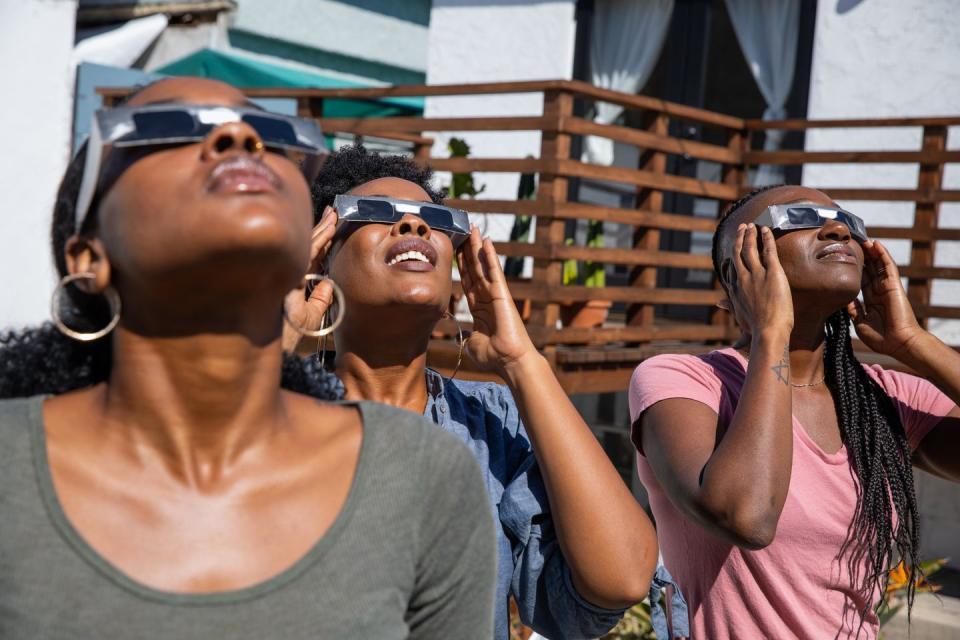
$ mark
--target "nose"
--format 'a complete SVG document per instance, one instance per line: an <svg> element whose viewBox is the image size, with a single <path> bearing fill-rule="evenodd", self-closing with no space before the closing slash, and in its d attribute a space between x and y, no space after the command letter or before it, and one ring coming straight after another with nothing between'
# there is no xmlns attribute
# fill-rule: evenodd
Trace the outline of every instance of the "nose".
<svg viewBox="0 0 960 640"><path fill-rule="evenodd" d="M246 122L229 122L218 126L209 133L203 142L203 154L205 159L216 160L225 155L240 152L262 157L264 150L264 146L262 140L256 130Z"/></svg>
<svg viewBox="0 0 960 640"><path fill-rule="evenodd" d="M820 229L818 236L821 240L848 241L852 238L850 232L846 225L836 220L828 220Z"/></svg>
<svg viewBox="0 0 960 640"><path fill-rule="evenodd" d="M414 235L426 239L430 238L431 228L421 217L408 213L393 225L392 233L395 235Z"/></svg>

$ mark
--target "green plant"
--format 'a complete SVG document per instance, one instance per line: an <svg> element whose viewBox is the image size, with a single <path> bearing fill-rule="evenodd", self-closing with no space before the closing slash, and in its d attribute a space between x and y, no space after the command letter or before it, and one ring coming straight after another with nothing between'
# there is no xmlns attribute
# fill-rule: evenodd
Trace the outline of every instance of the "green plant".
<svg viewBox="0 0 960 640"><path fill-rule="evenodd" d="M582 262L572 259L567 259L563 265L563 285L580 285L589 287L600 288L605 286L605 271L602 263L587 261ZM586 246L593 248L602 248L604 244L602 221L591 221L587 233ZM566 246L572 246L574 242L573 238L569 237L565 241Z"/></svg>
<svg viewBox="0 0 960 640"><path fill-rule="evenodd" d="M604 636L602 640L657 640L652 625L650 609L647 599L627 611L617 626Z"/></svg>
<svg viewBox="0 0 960 640"><path fill-rule="evenodd" d="M452 198L475 197L485 190L486 185L481 185L478 190L475 184L472 172L456 173L452 174L452 181L449 187L449 196ZM451 137L448 143L448 148L451 158L460 157L465 158L469 156L471 149L467 142L461 138Z"/></svg>
<svg viewBox="0 0 960 640"><path fill-rule="evenodd" d="M888 623L906 604L909 579L904 563L901 561L895 568L889 571L887 584L880 602L875 609L881 627ZM921 575L914 578L914 585L917 593L931 593L939 590L941 586L928 582L927 579L942 569L948 561L947 557L933 560L925 561L920 564Z"/></svg>
<svg viewBox="0 0 960 640"><path fill-rule="evenodd" d="M532 222L532 216L522 215L516 215L510 234L510 242L529 242L529 233ZM517 200L531 200L535 198L536 192L536 186L535 173L525 173L520 176L517 195ZM520 277L523 269L523 257L512 256L507 258L504 267L506 277Z"/></svg>

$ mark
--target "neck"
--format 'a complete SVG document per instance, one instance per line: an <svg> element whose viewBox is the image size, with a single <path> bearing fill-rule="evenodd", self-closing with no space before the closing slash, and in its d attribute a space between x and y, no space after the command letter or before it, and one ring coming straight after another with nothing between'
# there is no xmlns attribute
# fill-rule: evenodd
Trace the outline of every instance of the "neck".
<svg viewBox="0 0 960 640"><path fill-rule="evenodd" d="M427 401L427 389L425 376L427 347L429 342L429 330L417 333L418 337L411 339L409 334L388 339L371 340L372 333L342 330L336 333L336 372L344 384L346 399L375 401L421 413L425 410Z"/></svg>
<svg viewBox="0 0 960 640"><path fill-rule="evenodd" d="M105 423L121 427L118 431L130 437L135 454L142 457L158 454L162 464L178 480L190 485L209 486L222 479L228 469L287 423L279 382L282 362L279 337L265 344L257 344L245 335L208 333L171 337L148 337L119 328L114 337L114 358L103 404Z"/></svg>
<svg viewBox="0 0 960 640"><path fill-rule="evenodd" d="M790 367L791 382L796 385L805 385L822 381L824 377L825 324L832 312L826 313L820 310L796 311L810 306L794 301L795 317L789 343ZM749 355L750 343L749 337L745 336L735 344L735 348L744 348Z"/></svg>

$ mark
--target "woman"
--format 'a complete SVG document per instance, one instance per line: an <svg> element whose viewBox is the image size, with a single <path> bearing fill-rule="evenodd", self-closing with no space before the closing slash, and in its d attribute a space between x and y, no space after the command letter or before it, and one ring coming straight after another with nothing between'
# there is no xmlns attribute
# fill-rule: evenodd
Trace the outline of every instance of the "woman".
<svg viewBox="0 0 960 640"><path fill-rule="evenodd" d="M655 534L650 523L559 384L546 360L535 349L518 314L492 244L453 212L427 206L441 203L442 195L430 187L430 172L401 157L372 154L360 146L343 148L326 163L313 184L315 210L322 216L313 240L318 263L325 261L330 276L345 292L345 319L335 333L337 374L343 383L347 400L375 400L423 414L466 442L484 471L499 542L495 638L508 636L508 595L514 596L524 623L551 639L598 637L615 625L625 609L645 597L657 557ZM451 295L453 259L457 245L462 286L474 318L473 330L463 349L479 369L497 373L507 385L446 379L428 367L427 350L432 330L443 315ZM321 300L298 310L315 325L327 307ZM366 206L372 210L362 223L352 221Z"/></svg>
<svg viewBox="0 0 960 640"><path fill-rule="evenodd" d="M468 449L427 422L394 409L366 402L330 405L281 389L281 305L287 292L300 284L309 259L310 195L304 176L282 150L290 145L317 156L323 138L305 122L258 112L239 92L219 82L173 78L146 87L123 107L98 115L97 137L71 165L61 188L54 223L54 246L64 283L76 281L86 294L64 287L81 307L75 314L63 295L54 302L55 316L64 332L85 339L113 326L105 380L71 392L0 402L0 636L7 638L388 638L489 637L492 627L494 535L481 479ZM48 394L50 382L23 368L24 385ZM105 318L90 301L108 302Z"/></svg>
<svg viewBox="0 0 960 640"><path fill-rule="evenodd" d="M729 298L722 305L732 311L744 335L735 345L703 356L671 355L654 357L638 366L631 384L630 401L640 477L649 492L666 563L689 602L693 638L877 637L878 621L873 610L891 565L902 558L913 578L918 576L918 520L911 464L948 479L960 480L960 356L918 325L903 290L896 265L880 242L869 240L861 220L815 189L782 185L753 192L731 206L714 235L714 265ZM851 319L861 341L874 351L894 358L924 378L857 362L848 332Z"/></svg>

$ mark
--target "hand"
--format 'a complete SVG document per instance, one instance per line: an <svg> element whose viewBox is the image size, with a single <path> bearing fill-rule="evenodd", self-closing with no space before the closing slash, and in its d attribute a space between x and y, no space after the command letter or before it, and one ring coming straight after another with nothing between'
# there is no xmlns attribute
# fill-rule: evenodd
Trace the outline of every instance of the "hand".
<svg viewBox="0 0 960 640"><path fill-rule="evenodd" d="M482 239L477 227L471 227L471 235L458 251L458 262L463 290L474 320L473 330L465 342L465 351L481 370L497 370L504 378L511 366L525 356L538 353L529 337L506 283L505 277L491 239Z"/></svg>
<svg viewBox="0 0 960 640"><path fill-rule="evenodd" d="M924 333L916 319L901 282L898 267L882 244L876 241L869 240L863 244L865 262L862 279L862 289L863 303L858 298L848 304L847 310L851 317L858 336L869 348L875 352L894 357L900 357L908 345L919 335Z"/></svg>
<svg viewBox="0 0 960 640"><path fill-rule="evenodd" d="M307 299L302 286L292 290L286 297L285 302L288 318L302 328L308 330L319 329L324 315L334 300L333 287L328 281L319 281L315 285ZM309 273L316 273L320 272L336 230L337 218L336 210L328 206L324 212L319 223L314 228L312 234ZM284 352L294 353L303 336L285 322L283 328L282 343Z"/></svg>
<svg viewBox="0 0 960 640"><path fill-rule="evenodd" d="M794 321L792 298L789 284L778 258L775 239L771 230L766 227L759 228L752 223L739 225L728 280L729 299L721 302L721 306L732 311L743 332L755 338L768 331L777 331L789 337ZM762 249L758 248L757 233L762 234Z"/></svg>

